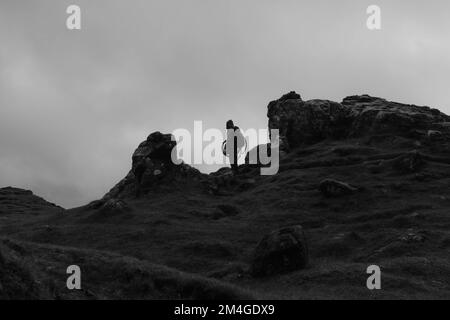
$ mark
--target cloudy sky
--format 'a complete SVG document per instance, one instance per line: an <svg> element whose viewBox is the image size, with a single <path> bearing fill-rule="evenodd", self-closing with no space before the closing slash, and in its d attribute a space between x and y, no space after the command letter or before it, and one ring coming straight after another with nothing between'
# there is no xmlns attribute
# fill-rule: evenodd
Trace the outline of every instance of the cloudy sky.
<svg viewBox="0 0 450 320"><path fill-rule="evenodd" d="M450 114L450 91L448 87L450 71L450 3L446 0L402 0L388 1L342 0L338 1L268 0L95 0L1 0L0 9L0 186L14 186L31 189L37 194L66 207L78 206L100 197L127 173L131 165L131 154L139 143L150 133L157 130L168 133L177 128L192 129L194 120L202 120L204 127L221 128L230 117L242 128L267 128L266 107L268 102L291 90L299 91L304 99L321 98L340 101L347 95L366 93L397 101L435 107ZM366 27L366 7L371 4L380 5L382 15L382 31L369 31ZM71 4L80 5L82 12L82 31L66 30L66 8Z"/></svg>

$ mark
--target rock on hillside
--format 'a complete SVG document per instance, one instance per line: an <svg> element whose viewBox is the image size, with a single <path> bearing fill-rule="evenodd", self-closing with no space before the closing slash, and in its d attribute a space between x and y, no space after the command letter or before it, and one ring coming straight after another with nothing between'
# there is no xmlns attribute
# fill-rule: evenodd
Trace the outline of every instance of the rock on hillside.
<svg viewBox="0 0 450 320"><path fill-rule="evenodd" d="M169 154L174 145L169 134L152 133L137 149L130 162L130 173L102 199L84 207L71 209L62 214L17 215L0 215L0 235L11 242L0 240L0 298L28 297L69 299L88 298L149 298L162 299L247 297L235 286L251 290L251 296L263 299L447 299L450 295L450 214L450 143L448 117L434 109L401 104L367 96L348 97L341 103L321 100L303 101L298 94L291 92L269 105L269 127L280 129L290 152L280 153L280 170L274 176L262 176L258 167L243 165L236 175L227 167L205 176L187 165L174 166ZM66 266L79 263L83 271L83 291L66 291ZM367 265L377 264L383 269L383 290L366 290ZM14 197L30 198L30 193L20 191ZM135 198L139 187L142 197Z"/></svg>
<svg viewBox="0 0 450 320"><path fill-rule="evenodd" d="M366 95L360 96L350 96L343 99L342 105L346 107L350 113L351 125L347 132L349 136L355 136L359 137L366 134L381 134L385 133L390 134L409 135L419 130L440 130L445 129L445 123L450 121L450 117L435 109L413 105L402 104L395 102L391 102L381 98L373 97Z"/></svg>
<svg viewBox="0 0 450 320"><path fill-rule="evenodd" d="M254 256L251 267L251 272L255 277L265 276L292 271L305 268L307 266L309 258L308 253L308 244L303 229L299 224L295 226L288 227L277 230L263 237L255 249Z"/></svg>
<svg viewBox="0 0 450 320"><path fill-rule="evenodd" d="M288 151L299 146L310 145L326 139L340 139L352 137L360 137L370 134L394 134L402 136L419 135L432 135L449 134L449 127L450 117L436 109L392 102L380 98L363 95L345 97L341 103L325 100L315 100L303 101L300 96L294 92L290 92L279 99L269 103L267 115L269 119L268 124L269 129L279 129L280 135L280 145L283 150Z"/></svg>
<svg viewBox="0 0 450 320"><path fill-rule="evenodd" d="M139 144L132 157L132 166L127 176L123 179L105 195L104 200L115 198L123 198L135 196L139 196L155 189L169 191L174 188L181 182L192 181L198 180L202 175L199 171L184 163L178 164L174 164L171 157L172 151L177 142L173 140L171 134L163 134L159 132L154 132L148 136L146 140Z"/></svg>
<svg viewBox="0 0 450 320"><path fill-rule="evenodd" d="M353 138L364 138L374 136L390 135L411 138L424 139L428 141L450 137L450 117L436 109L392 102L379 98L366 95L351 96L344 98L341 103L317 99L304 101L299 94L292 91L284 95L279 99L269 103L267 112L269 129L278 129L280 133L280 142L281 158L285 157L285 152L291 151L296 148L311 145L326 140L343 140ZM214 185L218 174L205 175L190 166L185 164L175 165L171 159L172 151L176 144L171 135L155 132L148 136L146 140L139 144L132 156L131 169L124 179L110 190L101 201L138 197L154 191L172 192L177 186L195 188L205 184ZM252 152L257 152L259 146L247 153L247 160Z"/></svg>

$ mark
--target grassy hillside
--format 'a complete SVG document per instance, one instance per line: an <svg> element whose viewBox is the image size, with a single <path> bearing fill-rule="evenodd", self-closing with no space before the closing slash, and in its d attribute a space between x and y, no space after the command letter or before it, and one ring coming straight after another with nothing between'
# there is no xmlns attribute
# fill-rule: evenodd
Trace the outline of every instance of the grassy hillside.
<svg viewBox="0 0 450 320"><path fill-rule="evenodd" d="M189 274L129 257L103 251L83 250L67 247L54 246L20 242L3 239L0 243L0 299L148 299L248 299L253 298L251 294L234 286L200 276ZM73 264L79 265L81 269L82 290L68 290L66 286L67 276L66 271L68 266Z"/></svg>
<svg viewBox="0 0 450 320"><path fill-rule="evenodd" d="M68 298L151 298L243 297L249 294L256 298L376 298L450 298L450 169L448 149L427 146L417 147L414 139L394 137L363 140L327 141L293 151L282 161L279 175L263 177L257 169L243 168L238 176L226 178L218 194L211 194L201 180L189 189L182 186L156 187L143 197L122 199L127 208L116 211L99 210L92 205L65 211L43 211L39 215L29 214L27 218L18 213L2 214L1 235L29 243L20 245L28 250L22 259L37 259L37 263L24 263L31 268L28 272L39 281L55 281L42 296ZM254 248L263 235L277 228L301 224L306 231L311 253L308 269L270 277L255 279L249 275L248 270ZM357 187L358 192L340 197L327 198L318 190L319 182L327 178L342 180ZM64 291L66 266L76 261L84 271L84 292L72 293ZM369 291L366 287L366 268L371 264L380 265L382 272L382 291ZM417 148L424 160L421 167L410 172L402 167L402 159ZM2 243L3 255L14 250ZM48 267L53 269L42 275Z"/></svg>

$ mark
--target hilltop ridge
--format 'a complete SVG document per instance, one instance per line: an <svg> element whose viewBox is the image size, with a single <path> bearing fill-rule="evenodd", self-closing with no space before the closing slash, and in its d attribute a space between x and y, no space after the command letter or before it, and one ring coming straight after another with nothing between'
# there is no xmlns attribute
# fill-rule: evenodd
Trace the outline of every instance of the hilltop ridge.
<svg viewBox="0 0 450 320"><path fill-rule="evenodd" d="M0 232L3 238L0 249L14 263L35 254L29 246L57 246L61 252L46 256L39 250L39 261L59 271L55 273L32 268L28 272L57 278L56 287L45 293L48 298L77 298L61 286L61 266L76 263L89 274L91 266L101 273L99 261L114 260L114 270L104 269L107 275L123 268L132 273L154 266L168 267L170 276L160 279L158 274L145 271L146 277L154 280L156 293L151 295L137 283L125 286L128 291L115 293L114 298L140 297L145 298L178 298L176 291L163 289L177 283L185 289L183 297L206 297L191 292L217 292L205 295L214 299L224 292L231 297L302 299L321 298L334 299L357 298L383 299L448 298L450 294L450 213L450 117L436 109L394 102L366 95L348 96L341 103L324 100L303 100L299 94L292 91L267 105L268 127L280 130L280 168L275 176L261 176L257 165L242 164L237 175L227 167L210 174L203 174L186 164L174 165L169 156L174 144L169 135L155 132L139 145L131 158L129 173L100 199L79 208L63 210L39 201L39 214L25 214L34 211L27 201L8 204L15 197L31 197L28 191L0 192L0 211ZM96 283L88 274L84 287L96 298L108 297L115 289L101 276ZM366 287L366 267L372 264L380 265L383 275L383 290L369 291ZM150 159L140 172L136 176L136 165L143 156ZM11 296L8 286L0 286L4 295ZM95 259L89 256L93 249L96 253ZM199 280L186 283L191 276Z"/></svg>

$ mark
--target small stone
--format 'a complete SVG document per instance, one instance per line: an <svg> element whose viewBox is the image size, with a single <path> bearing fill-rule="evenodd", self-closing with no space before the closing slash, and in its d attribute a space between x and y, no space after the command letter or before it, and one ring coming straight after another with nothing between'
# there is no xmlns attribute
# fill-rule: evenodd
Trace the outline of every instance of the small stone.
<svg viewBox="0 0 450 320"><path fill-rule="evenodd" d="M430 138L440 137L442 136L442 132L441 131L433 130L428 130L427 135Z"/></svg>
<svg viewBox="0 0 450 320"><path fill-rule="evenodd" d="M113 213L122 212L126 212L130 210L129 206L128 205L125 201L117 199L110 199L102 206L100 210L104 212L115 212Z"/></svg>
<svg viewBox="0 0 450 320"><path fill-rule="evenodd" d="M415 230L410 229L407 234L399 237L398 239L403 242L409 242L407 243L416 242L421 242L425 241L425 237L422 235L415 232L413 231Z"/></svg>
<svg viewBox="0 0 450 320"><path fill-rule="evenodd" d="M358 190L356 187L354 187L347 183L332 179L325 179L320 183L319 188L323 195L327 197L335 197L349 194L353 193Z"/></svg>

